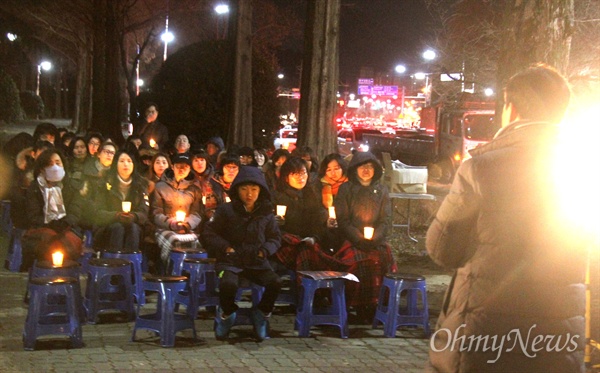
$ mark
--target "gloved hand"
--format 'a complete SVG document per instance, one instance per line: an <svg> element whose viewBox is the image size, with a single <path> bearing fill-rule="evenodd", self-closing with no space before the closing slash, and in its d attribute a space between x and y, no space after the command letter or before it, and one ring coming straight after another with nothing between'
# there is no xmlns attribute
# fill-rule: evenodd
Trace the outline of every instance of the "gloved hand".
<svg viewBox="0 0 600 373"><path fill-rule="evenodd" d="M285 223L285 219L284 217L279 215L275 215L275 219L278 225L279 226L283 226Z"/></svg>
<svg viewBox="0 0 600 373"><path fill-rule="evenodd" d="M315 238L313 237L306 237L301 240L301 241L306 243L311 246L314 246L316 242Z"/></svg>

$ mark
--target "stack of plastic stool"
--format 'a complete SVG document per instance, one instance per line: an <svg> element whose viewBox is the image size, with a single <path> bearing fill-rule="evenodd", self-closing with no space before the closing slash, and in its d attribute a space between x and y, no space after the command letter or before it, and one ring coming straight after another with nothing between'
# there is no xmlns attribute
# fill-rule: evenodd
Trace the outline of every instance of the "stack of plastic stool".
<svg viewBox="0 0 600 373"><path fill-rule="evenodd" d="M137 303L142 305L145 304L145 294L143 288L143 273L142 268L143 256L141 251L127 252L119 250L108 250L102 252L102 258L115 258L128 260L132 266L133 280L134 292L135 298Z"/></svg>
<svg viewBox="0 0 600 373"><path fill-rule="evenodd" d="M202 249L192 248L174 248L169 254L169 261L171 268L171 272L170 272L172 276L181 276L183 267L184 260L188 258L193 258L197 259L204 258L208 258L208 255L206 251Z"/></svg>
<svg viewBox="0 0 600 373"><path fill-rule="evenodd" d="M102 258L98 259L91 259L88 264L88 277L84 304L87 311L87 318L89 323L96 324L99 312L107 310L119 310L125 312L130 320L134 320L135 312L133 298L132 272L130 262L123 259Z"/></svg>
<svg viewBox="0 0 600 373"><path fill-rule="evenodd" d="M384 336L391 338L395 337L397 329L402 326L420 326L424 328L425 336L429 337L430 333L429 318L425 277L420 275L401 273L388 273L384 277L380 293L379 299L373 323L373 329L381 322L384 327ZM406 297L405 305L401 304L403 292ZM417 302L420 294L421 306L420 308ZM389 294L388 298L385 298L386 290Z"/></svg>
<svg viewBox="0 0 600 373"><path fill-rule="evenodd" d="M81 316L81 295L77 279L70 277L39 277L31 280L29 285L31 294L23 335L24 350L34 350L37 337L45 335L68 335L74 348L79 348L83 346L80 314Z"/></svg>
<svg viewBox="0 0 600 373"><path fill-rule="evenodd" d="M10 237L9 246L5 263L5 268L12 272L19 272L22 262L22 237L25 231L24 229L13 228L10 231Z"/></svg>
<svg viewBox="0 0 600 373"><path fill-rule="evenodd" d="M349 333L345 294L345 280L348 273L328 271L298 271L301 276L300 303L297 310L296 323L299 337L309 337L311 327L317 325L330 325L339 326L342 338L348 338ZM323 288L330 289L332 305L330 306L318 309L313 308L314 297L317 290Z"/></svg>
<svg viewBox="0 0 600 373"><path fill-rule="evenodd" d="M137 315L132 336L132 341L135 341L136 333L137 329L147 329L155 332L160 335L160 345L163 347L173 347L175 344L175 336L178 331L188 329L192 329L194 339L198 338L197 337L194 323L194 319L187 314L183 314L175 312L176 306L176 295L186 289L188 279L184 276L156 276L146 275L143 280L144 290L158 292L158 298L156 313L142 315L140 311L140 306L138 303Z"/></svg>

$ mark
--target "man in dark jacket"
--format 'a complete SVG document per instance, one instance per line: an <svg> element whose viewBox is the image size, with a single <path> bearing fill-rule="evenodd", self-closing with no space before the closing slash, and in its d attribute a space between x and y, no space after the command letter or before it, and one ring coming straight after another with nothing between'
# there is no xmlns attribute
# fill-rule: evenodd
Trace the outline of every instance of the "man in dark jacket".
<svg viewBox="0 0 600 373"><path fill-rule="evenodd" d="M234 324L238 307L235 303L240 278L245 278L266 288L260 303L252 311L252 317L257 340L261 341L267 338L268 320L281 287L281 280L271 267L267 258L278 250L281 243L281 235L274 216L269 191L262 173L258 168L250 166L242 166L230 189L231 203L221 204L217 209L212 221L205 226L203 238L212 251L216 253L217 261L216 270L220 278L219 288L220 306L216 316L215 337L220 340L227 339L230 329Z"/></svg>
<svg viewBox="0 0 600 373"><path fill-rule="evenodd" d="M135 127L132 135L141 138L143 146L148 146L155 149L164 150L168 140L168 130L166 126L162 124L157 120L158 114L158 107L155 103L151 102L146 105L143 117L139 123Z"/></svg>
<svg viewBox="0 0 600 373"><path fill-rule="evenodd" d="M585 270L586 244L575 225L565 220L559 206L562 195L556 194L552 158L558 136L558 124L562 119L570 99L570 91L564 78L552 68L538 64L510 78L504 92L503 127L491 142L472 151L473 156L460 166L450 190L428 231L426 243L429 254L436 263L456 271L445 298L437 329L430 343L430 370L438 372L583 372L585 288L583 284Z"/></svg>

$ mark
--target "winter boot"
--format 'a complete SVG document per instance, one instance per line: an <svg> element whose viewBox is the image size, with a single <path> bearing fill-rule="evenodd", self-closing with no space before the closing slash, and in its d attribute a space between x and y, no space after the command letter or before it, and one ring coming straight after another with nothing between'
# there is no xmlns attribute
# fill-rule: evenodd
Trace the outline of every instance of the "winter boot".
<svg viewBox="0 0 600 373"><path fill-rule="evenodd" d="M223 313L219 306L217 313L215 317L215 323L214 328L215 334L215 338L220 341L227 340L232 326L234 325L236 317L236 313L234 312L225 318L223 317Z"/></svg>
<svg viewBox="0 0 600 373"><path fill-rule="evenodd" d="M265 315L263 312L256 308L254 308L251 313L251 317L254 328L255 335L258 342L262 342L264 340L269 338L268 334L269 324L268 320L271 314L271 313Z"/></svg>

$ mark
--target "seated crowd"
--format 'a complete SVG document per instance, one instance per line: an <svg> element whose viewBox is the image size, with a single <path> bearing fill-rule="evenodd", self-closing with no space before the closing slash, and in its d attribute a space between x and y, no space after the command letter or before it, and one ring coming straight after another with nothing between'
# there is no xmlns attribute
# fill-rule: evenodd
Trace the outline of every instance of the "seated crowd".
<svg viewBox="0 0 600 373"><path fill-rule="evenodd" d="M11 217L15 227L23 230L23 271L32 266L35 260L47 259L55 246L63 247L67 258L76 260L82 255L84 232L93 232L93 250L142 251L148 260L150 272L165 273L170 251L177 247L203 248L215 260L220 280L220 303L215 331L217 338L226 339L236 314L235 296L241 276L265 287L265 293L253 316L258 325L265 325L281 287L280 275L293 271L310 270L330 270L354 273L360 281L346 285L347 306L356 311L355 321L371 323L383 274L396 268L386 238L391 228L391 205L387 188L382 182L382 166L372 153L356 153L348 163L338 154L330 154L319 163L312 149L305 147L291 152L278 148L270 157L265 150L233 146L225 151L223 139L215 137L198 146L182 133L170 146L150 144L141 136L130 136L122 149L98 132L91 131L82 137L66 131L62 136L52 124L45 123L38 126L33 136L23 133L14 137L3 150L13 159L15 169L11 191ZM276 205L287 206L285 214L277 215ZM374 228L372 237L365 237L364 227ZM264 338L264 330L257 328L259 339Z"/></svg>

